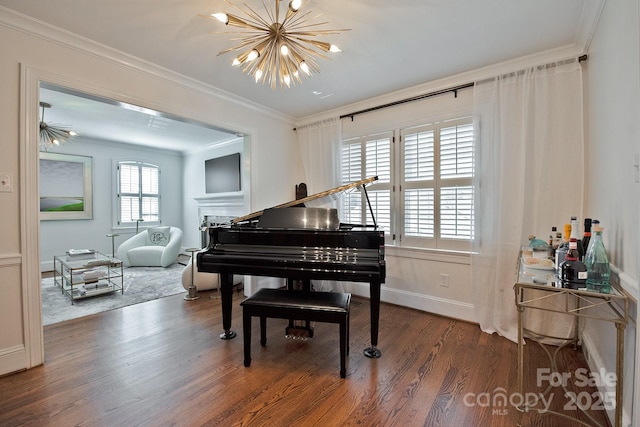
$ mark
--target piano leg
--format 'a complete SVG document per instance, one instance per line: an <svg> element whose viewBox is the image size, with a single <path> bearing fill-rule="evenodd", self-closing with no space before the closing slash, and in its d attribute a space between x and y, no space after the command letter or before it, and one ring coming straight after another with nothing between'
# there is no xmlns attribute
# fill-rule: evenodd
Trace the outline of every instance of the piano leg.
<svg viewBox="0 0 640 427"><path fill-rule="evenodd" d="M381 286L381 282L370 282L370 317L371 339L371 347L365 349L363 352L366 357L373 358L381 358L381 351L377 348L379 321L380 300Z"/></svg>
<svg viewBox="0 0 640 427"><path fill-rule="evenodd" d="M224 332L220 333L220 338L224 340L232 339L236 337L236 332L230 330L231 327L232 311L233 283L233 274L225 273L219 273L220 281L221 303L222 308L223 326Z"/></svg>

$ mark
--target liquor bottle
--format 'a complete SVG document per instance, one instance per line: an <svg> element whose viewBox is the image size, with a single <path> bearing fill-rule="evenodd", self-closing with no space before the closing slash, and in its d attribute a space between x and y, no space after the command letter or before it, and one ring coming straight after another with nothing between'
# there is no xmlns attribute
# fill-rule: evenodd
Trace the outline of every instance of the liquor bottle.
<svg viewBox="0 0 640 427"><path fill-rule="evenodd" d="M556 263L555 263L558 275L560 274L560 266L564 261L567 253L569 249L569 243L571 232L571 224L565 224L563 229L564 231L563 238L560 242L558 247L556 250L555 257Z"/></svg>
<svg viewBox="0 0 640 427"><path fill-rule="evenodd" d="M578 260L583 261L585 251L583 247L581 238L579 236L579 224L576 216L571 216L571 227L570 240L572 237L576 239L577 248L579 256L578 255Z"/></svg>
<svg viewBox="0 0 640 427"><path fill-rule="evenodd" d="M567 246L568 246L569 241L572 229L572 225L570 223L568 224L564 224L563 233L563 241L566 242Z"/></svg>
<svg viewBox="0 0 640 427"><path fill-rule="evenodd" d="M608 257L603 243L602 236L603 228L598 225L593 227L593 235L585 257L585 265L587 269L587 275L586 284L587 290L602 293L610 293L610 267Z"/></svg>
<svg viewBox="0 0 640 427"><path fill-rule="evenodd" d="M555 253L559 245L559 240L556 236L558 235L557 228L558 227L553 226L551 230L551 234L549 236L549 242L548 242L550 249L549 257L552 259L555 259Z"/></svg>
<svg viewBox="0 0 640 427"><path fill-rule="evenodd" d="M571 238L569 244L569 250L566 255L565 258L560 267L560 280L563 288L577 289L586 287L587 271L585 264L578 259L579 255L577 247L577 242L575 238Z"/></svg>
<svg viewBox="0 0 640 427"><path fill-rule="evenodd" d="M582 242L583 249L586 256L586 254L592 234L591 232L592 224L592 219L590 218L585 218L584 221L584 232Z"/></svg>

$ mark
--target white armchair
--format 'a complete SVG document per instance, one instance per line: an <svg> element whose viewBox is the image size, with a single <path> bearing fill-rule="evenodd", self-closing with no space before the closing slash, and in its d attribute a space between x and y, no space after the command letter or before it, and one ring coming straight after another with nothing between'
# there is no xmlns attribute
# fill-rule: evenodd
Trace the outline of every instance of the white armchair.
<svg viewBox="0 0 640 427"><path fill-rule="evenodd" d="M141 232L128 239L119 246L117 250L117 257L123 262L123 266L156 266L167 267L176 262L180 251L183 233L181 229L174 227L155 227Z"/></svg>

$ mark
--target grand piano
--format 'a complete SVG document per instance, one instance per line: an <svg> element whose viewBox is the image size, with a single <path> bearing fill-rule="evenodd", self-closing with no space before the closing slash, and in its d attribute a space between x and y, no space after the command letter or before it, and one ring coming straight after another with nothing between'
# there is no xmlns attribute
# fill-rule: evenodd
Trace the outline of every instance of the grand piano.
<svg viewBox="0 0 640 427"><path fill-rule="evenodd" d="M366 195L365 185L375 181L378 177L372 177L234 219L227 225L209 228L209 243L206 250L197 254L198 272L219 273L223 323L222 339L232 339L237 335L231 328L233 283L233 275L267 276L308 283L312 280L367 282L370 288L370 314L371 346L363 351L367 357L378 358L382 353L377 349L381 284L385 279L384 231L377 226L370 203L369 207L374 226L346 224L339 222L336 209L301 207L311 202L343 192L359 189Z"/></svg>

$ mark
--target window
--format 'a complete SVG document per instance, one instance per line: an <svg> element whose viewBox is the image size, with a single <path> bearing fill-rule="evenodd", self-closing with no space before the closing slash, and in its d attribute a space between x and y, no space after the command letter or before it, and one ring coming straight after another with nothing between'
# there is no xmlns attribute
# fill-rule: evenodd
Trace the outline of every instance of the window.
<svg viewBox="0 0 640 427"><path fill-rule="evenodd" d="M118 224L123 225L134 223L141 218L146 222L156 223L160 221L159 202L160 197L159 188L159 178L160 172L159 167L154 165L135 161L124 161L118 163L118 184Z"/></svg>
<svg viewBox="0 0 640 427"><path fill-rule="evenodd" d="M369 207L370 203L377 224L383 227L388 236L390 232L392 220L391 191L391 163L393 135L389 133L365 137L356 138L343 142L342 162L342 182L345 184L378 175L378 180L366 187L369 203L367 202L364 192L356 191L346 194L341 200L340 210L343 222L358 224L374 225Z"/></svg>
<svg viewBox="0 0 640 427"><path fill-rule="evenodd" d="M473 155L474 147L473 126L470 119L461 119L419 126L400 130L400 143L396 145L393 133L382 134L343 140L342 173L344 183L376 175L380 179L366 188L378 224L384 227L391 245L458 250L469 250L469 244L474 234L473 189L472 182L474 170ZM371 223L368 207L362 193L351 194L343 201L342 214L348 222Z"/></svg>

